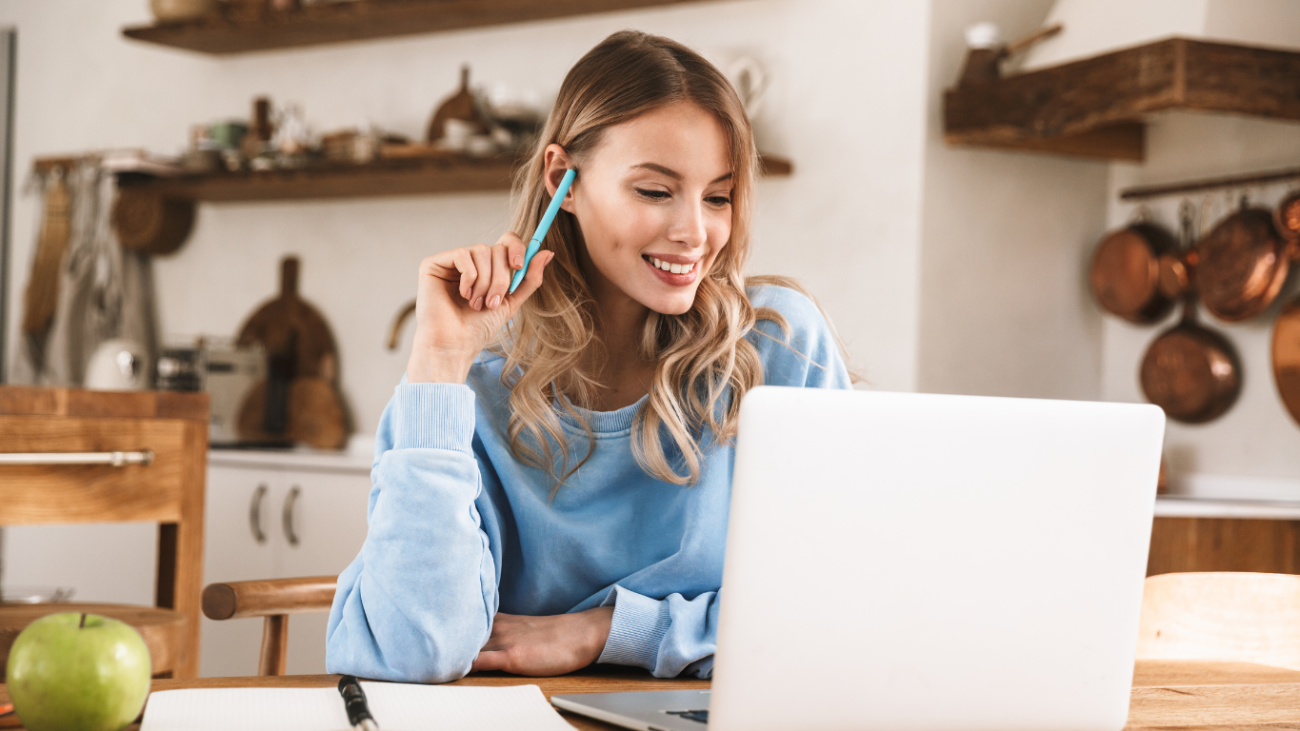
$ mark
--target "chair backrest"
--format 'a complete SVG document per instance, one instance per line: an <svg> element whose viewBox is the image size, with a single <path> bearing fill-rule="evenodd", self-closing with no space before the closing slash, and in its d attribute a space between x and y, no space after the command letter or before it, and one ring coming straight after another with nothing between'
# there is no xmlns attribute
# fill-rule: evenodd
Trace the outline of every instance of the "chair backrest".
<svg viewBox="0 0 1300 731"><path fill-rule="evenodd" d="M1300 575L1214 572L1210 573L1174 573L1151 576L1146 579L1142 606L1137 655L1138 659L1194 659L1248 662L1300 670Z"/></svg>
<svg viewBox="0 0 1300 731"><path fill-rule="evenodd" d="M208 396L200 393L140 392L108 392L0 385L0 525L145 521L159 523L159 544L155 604L187 615L189 642L175 677L195 677L198 671L200 606L208 413ZM79 455L116 452L129 453L150 452L153 460L147 464L70 464ZM3 460L26 459L44 464L11 464Z"/></svg>

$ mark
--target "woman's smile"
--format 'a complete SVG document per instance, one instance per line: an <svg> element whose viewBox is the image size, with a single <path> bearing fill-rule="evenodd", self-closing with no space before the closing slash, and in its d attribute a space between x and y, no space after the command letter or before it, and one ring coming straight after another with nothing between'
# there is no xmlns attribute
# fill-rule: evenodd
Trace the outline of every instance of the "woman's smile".
<svg viewBox="0 0 1300 731"><path fill-rule="evenodd" d="M687 286L693 284L698 276L699 268L699 258L670 255L653 255L647 254L642 256L642 260L651 268L655 276L660 280L672 286Z"/></svg>

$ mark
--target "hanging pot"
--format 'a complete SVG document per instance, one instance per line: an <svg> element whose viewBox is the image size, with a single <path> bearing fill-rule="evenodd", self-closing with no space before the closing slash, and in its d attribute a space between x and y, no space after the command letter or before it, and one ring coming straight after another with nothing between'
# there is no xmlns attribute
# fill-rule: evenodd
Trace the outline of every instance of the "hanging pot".
<svg viewBox="0 0 1300 731"><path fill-rule="evenodd" d="M1200 325L1195 318L1195 298L1190 295L1184 301L1183 317L1179 323L1156 338L1145 353L1140 368L1140 383L1146 398L1152 403L1161 407L1169 418L1185 423L1204 423L1222 416L1237 400L1241 387L1241 370L1238 357L1231 343L1222 335Z"/></svg>
<svg viewBox="0 0 1300 731"><path fill-rule="evenodd" d="M1274 212L1275 222L1278 232L1291 242L1300 240L1300 190L1293 190L1284 197Z"/></svg>
<svg viewBox="0 0 1300 731"><path fill-rule="evenodd" d="M1139 376L1142 389L1147 399L1164 410L1169 418L1186 423L1204 423L1223 415L1237 400L1241 387L1241 370L1238 357L1231 343L1220 334L1200 325L1195 317L1196 295L1191 282L1191 271L1181 266L1182 262L1195 261L1197 252L1189 249L1192 239L1192 227L1190 210L1185 203L1181 216L1185 255L1181 257L1168 254L1162 257L1160 269L1161 289L1166 292L1182 291L1183 310L1180 322L1157 337L1148 348L1140 365Z"/></svg>
<svg viewBox="0 0 1300 731"><path fill-rule="evenodd" d="M1300 424L1300 296L1287 304L1279 315L1274 327L1271 350L1272 367L1278 393L1285 407L1295 421Z"/></svg>
<svg viewBox="0 0 1300 731"><path fill-rule="evenodd" d="M1162 256L1170 256L1177 250L1173 236L1164 229L1149 223L1135 223L1108 235L1099 243L1090 265L1089 284L1094 297L1106 311L1132 322L1140 324L1149 324L1163 319L1172 308L1175 300L1162 292L1159 286L1160 263Z"/></svg>
<svg viewBox="0 0 1300 731"><path fill-rule="evenodd" d="M1274 212L1267 209L1246 207L1244 199L1242 208L1220 223L1196 244L1194 251L1195 285L1199 299L1213 316L1226 322L1237 322L1259 315L1278 297L1289 272L1291 262L1298 252L1297 243L1284 240L1274 224Z"/></svg>

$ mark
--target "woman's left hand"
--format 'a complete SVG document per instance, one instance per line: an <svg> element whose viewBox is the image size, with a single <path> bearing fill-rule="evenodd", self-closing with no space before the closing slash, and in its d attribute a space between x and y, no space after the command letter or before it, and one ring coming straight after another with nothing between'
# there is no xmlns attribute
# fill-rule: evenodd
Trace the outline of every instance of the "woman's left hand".
<svg viewBox="0 0 1300 731"><path fill-rule="evenodd" d="M614 607L600 607L580 612L551 616L528 616L499 613L495 616L491 636L472 665L471 671L500 670L520 675L539 676L562 675L588 666L599 659L609 635Z"/></svg>

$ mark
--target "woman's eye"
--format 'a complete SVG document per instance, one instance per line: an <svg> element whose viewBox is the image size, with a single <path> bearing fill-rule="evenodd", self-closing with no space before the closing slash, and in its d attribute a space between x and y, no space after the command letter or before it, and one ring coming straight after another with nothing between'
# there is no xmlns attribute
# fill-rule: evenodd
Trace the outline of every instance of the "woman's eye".
<svg viewBox="0 0 1300 731"><path fill-rule="evenodd" d="M654 200L661 200L669 198L671 194L665 191L658 190L636 189L637 193L643 197Z"/></svg>
<svg viewBox="0 0 1300 731"><path fill-rule="evenodd" d="M713 196L706 198L706 201L717 206L723 206L731 204L731 198L724 196Z"/></svg>

